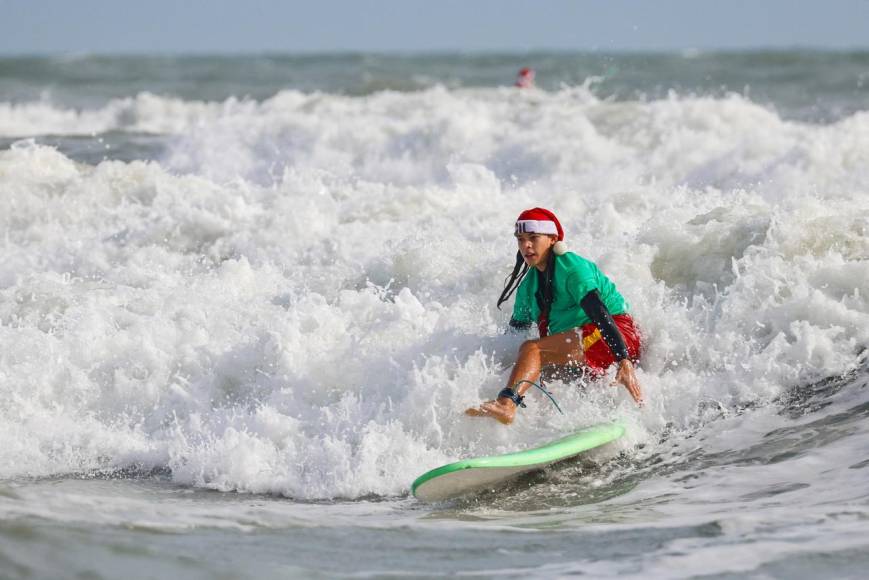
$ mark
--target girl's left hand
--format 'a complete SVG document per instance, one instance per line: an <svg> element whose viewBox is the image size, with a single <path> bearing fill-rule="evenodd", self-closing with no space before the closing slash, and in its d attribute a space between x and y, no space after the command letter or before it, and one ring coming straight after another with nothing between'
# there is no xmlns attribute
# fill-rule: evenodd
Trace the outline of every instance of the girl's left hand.
<svg viewBox="0 0 869 580"><path fill-rule="evenodd" d="M643 406L644 402L640 386L635 374L633 365L629 359L623 359L619 364L618 370L613 385L621 384L626 388L632 397L639 406Z"/></svg>

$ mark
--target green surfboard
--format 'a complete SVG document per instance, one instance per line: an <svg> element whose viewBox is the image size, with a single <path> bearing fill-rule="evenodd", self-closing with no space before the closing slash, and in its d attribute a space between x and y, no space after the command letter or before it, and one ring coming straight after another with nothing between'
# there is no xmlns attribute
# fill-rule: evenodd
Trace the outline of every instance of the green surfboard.
<svg viewBox="0 0 869 580"><path fill-rule="evenodd" d="M535 448L500 455L467 459L445 465L424 473L414 481L411 488L414 496L422 501L431 502L441 501L458 497L485 489L502 483L528 472L540 469L618 439L625 433L625 426L618 422L590 426L568 436Z"/></svg>

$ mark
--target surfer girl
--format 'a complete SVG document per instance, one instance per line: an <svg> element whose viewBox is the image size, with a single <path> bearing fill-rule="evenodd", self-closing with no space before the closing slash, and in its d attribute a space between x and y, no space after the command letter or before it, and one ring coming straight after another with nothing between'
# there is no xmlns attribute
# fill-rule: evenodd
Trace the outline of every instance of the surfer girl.
<svg viewBox="0 0 869 580"><path fill-rule="evenodd" d="M581 366L593 375L602 376L610 366L617 365L616 382L622 384L638 404L643 404L642 392L634 370L641 351L640 336L628 311L627 303L611 280L592 262L567 250L561 225L556 216L547 209L534 208L521 212L515 224L515 235L518 246L515 266L505 285L497 304L499 308L515 292L516 297L510 325L515 328L527 328L536 323L541 337L523 342L506 387L499 392L496 399L467 410L467 415L492 417L507 425L513 421L517 406L524 406L524 394L538 382L543 366Z"/></svg>
<svg viewBox="0 0 869 580"><path fill-rule="evenodd" d="M535 70L529 67L524 67L519 70L514 86L518 88L533 88L535 85Z"/></svg>

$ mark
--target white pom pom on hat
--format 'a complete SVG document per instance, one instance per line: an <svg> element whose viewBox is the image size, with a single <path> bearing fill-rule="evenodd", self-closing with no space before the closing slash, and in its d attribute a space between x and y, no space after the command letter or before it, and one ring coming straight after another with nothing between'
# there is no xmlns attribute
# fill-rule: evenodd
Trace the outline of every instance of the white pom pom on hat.
<svg viewBox="0 0 869 580"><path fill-rule="evenodd" d="M517 219L515 226L515 233L538 233L550 235L556 235L558 241L554 244L552 249L556 255L562 255L568 251L568 247L564 241L564 233L561 225L554 213L544 208L535 207L522 212Z"/></svg>

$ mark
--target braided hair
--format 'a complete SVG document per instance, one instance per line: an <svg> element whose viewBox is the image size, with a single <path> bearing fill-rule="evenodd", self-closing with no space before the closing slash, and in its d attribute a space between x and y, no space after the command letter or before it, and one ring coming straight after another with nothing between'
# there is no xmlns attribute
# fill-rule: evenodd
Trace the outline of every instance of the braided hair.
<svg viewBox="0 0 869 580"><path fill-rule="evenodd" d="M497 307L500 311L501 304L507 301L519 286L529 269L522 256L521 252L517 251L515 264L512 273L505 278L505 286L497 302Z"/></svg>
<svg viewBox="0 0 869 580"><path fill-rule="evenodd" d="M554 299L554 264L556 255L555 252L550 252L547 261L547 266L545 272L539 272L540 280L540 284L535 297L541 312L547 312ZM505 278L505 285L497 302L497 307L500 311L501 304L507 301L518 288L530 268L525 262L520 252L517 251L515 264L512 273Z"/></svg>
<svg viewBox="0 0 869 580"><path fill-rule="evenodd" d="M538 271L538 279L539 283L537 292L534 294L539 308L543 316L548 316L549 310L554 300L555 259L556 255L554 251L550 251L548 256L546 269L542 272Z"/></svg>

